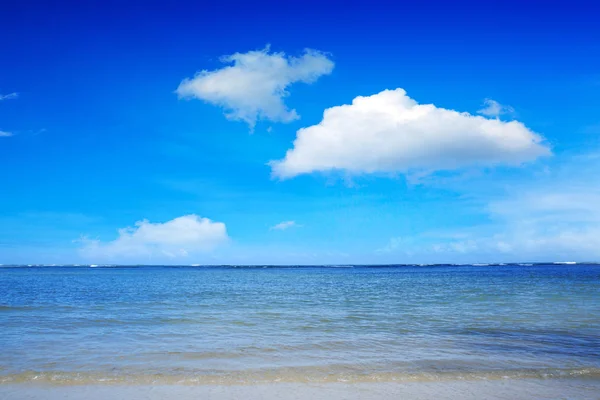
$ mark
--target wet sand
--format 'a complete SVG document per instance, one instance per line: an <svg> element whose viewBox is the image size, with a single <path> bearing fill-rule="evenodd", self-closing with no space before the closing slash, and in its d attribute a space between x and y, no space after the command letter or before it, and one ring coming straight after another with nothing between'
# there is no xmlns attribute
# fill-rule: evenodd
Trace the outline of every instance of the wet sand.
<svg viewBox="0 0 600 400"><path fill-rule="evenodd" d="M517 380L507 379L490 381L457 381L394 383L366 383L294 384L286 383L276 384L219 386L207 385L194 386L172 385L165 386L107 385L58 386L31 384L16 384L0 385L0 399L9 400L72 400L79 399L94 400L117 399L146 400L167 399L190 400L194 399L213 400L232 400L236 399L253 400L297 400L301 399L320 400L333 400L337 399L352 400L404 399L411 400L433 399L446 400L454 399L469 400L494 399L510 400L529 399L567 399L596 400L600 399L600 379L589 379Z"/></svg>

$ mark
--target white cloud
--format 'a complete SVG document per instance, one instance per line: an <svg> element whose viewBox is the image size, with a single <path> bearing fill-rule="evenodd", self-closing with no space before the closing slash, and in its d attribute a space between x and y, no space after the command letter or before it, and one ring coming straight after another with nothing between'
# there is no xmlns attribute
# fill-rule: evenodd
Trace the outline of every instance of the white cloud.
<svg viewBox="0 0 600 400"><path fill-rule="evenodd" d="M553 188L533 189L504 200L492 202L489 206L490 215L506 227L488 245L497 246L499 242L506 243L505 251L516 254L531 254L539 259L550 254L553 259L560 257L581 260L600 259L600 229L597 225L600 221L600 191L594 185L585 186L563 183L561 189ZM483 238L484 243L491 241L487 238Z"/></svg>
<svg viewBox="0 0 600 400"><path fill-rule="evenodd" d="M422 245L419 250L422 255L432 251L450 257L459 256L474 257L482 261L559 261L563 260L590 261L600 260L600 191L592 187L582 187L563 185L565 192L554 189L535 189L500 200L492 201L487 207L492 225L471 228L469 232L455 239L435 242L430 245Z"/></svg>
<svg viewBox="0 0 600 400"><path fill-rule="evenodd" d="M506 174L502 171L490 171L465 181L438 182L440 189L457 193L468 193L461 202L449 205L455 213L464 213L468 223L444 227L446 221L440 220L438 224L439 228L410 236L411 242L407 244L393 239L384 248L394 252L394 257L414 256L414 260L432 262L482 262L573 261L600 261L600 188L597 171L600 167L600 157L597 149L590 149L586 153L562 152L547 163L541 163L518 174ZM374 250L383 257L382 250Z"/></svg>
<svg viewBox="0 0 600 400"><path fill-rule="evenodd" d="M270 228L272 230L285 230L292 227L298 227L299 225L294 221L284 221L275 225Z"/></svg>
<svg viewBox="0 0 600 400"><path fill-rule="evenodd" d="M342 170L350 174L450 170L472 166L517 165L552 153L542 138L518 121L506 122L437 107L432 104L419 104L408 96L403 89L384 91L368 97L356 97L351 104L326 109L320 124L298 130L293 149L288 150L284 159L270 162L275 177L288 178L301 174L322 171Z"/></svg>
<svg viewBox="0 0 600 400"><path fill-rule="evenodd" d="M484 108L478 110L478 113L489 117L493 117L497 118L501 115L508 114L514 114L514 109L509 106L503 105L494 100L490 99L484 99Z"/></svg>
<svg viewBox="0 0 600 400"><path fill-rule="evenodd" d="M499 233L487 236L483 235L460 241L442 242L431 245L431 250L437 253L456 255L474 256L481 261L582 261L595 261L600 260L600 229L594 226L564 227L535 225L527 226L518 224L509 226ZM422 248L421 250L426 253L430 249Z"/></svg>
<svg viewBox="0 0 600 400"><path fill-rule="evenodd" d="M0 94L0 101L11 99L19 98L18 97L18 93L14 92L13 93L7 94L6 95Z"/></svg>
<svg viewBox="0 0 600 400"><path fill-rule="evenodd" d="M109 242L102 242L98 240L83 239L82 254L89 259L98 260L125 260L133 258L145 260L153 258L183 258L192 253L209 251L228 241L228 237L225 224L191 214L179 217L163 223L152 223L147 220L137 221L134 227L119 229L117 238Z"/></svg>
<svg viewBox="0 0 600 400"><path fill-rule="evenodd" d="M418 253L419 245L416 237L410 236L404 237L393 237L389 239L388 243L384 246L375 250L375 253L379 255L393 254L400 253L406 256L411 257Z"/></svg>
<svg viewBox="0 0 600 400"><path fill-rule="evenodd" d="M180 98L196 98L221 107L225 110L228 119L246 121L252 130L259 118L277 122L290 122L300 117L295 109L289 110L283 100L289 95L288 87L295 82L313 83L321 76L328 74L333 70L334 64L325 53L316 50L306 49L301 57L291 57L282 52L270 52L269 45L265 49L229 55L221 58L222 63L233 64L213 71L202 70L192 78L187 78L183 80L176 91Z"/></svg>
<svg viewBox="0 0 600 400"><path fill-rule="evenodd" d="M14 92L15 93L5 94L7 95L0 94L0 101L11 99L14 99L18 97L18 93ZM13 133L5 131L0 130L0 137L8 137L13 136Z"/></svg>
<svg viewBox="0 0 600 400"><path fill-rule="evenodd" d="M560 221L569 223L582 222L588 223L595 222L600 222L600 190L593 188L580 188L569 186L567 191L549 190L541 190L527 192L508 199L491 202L488 208L492 216L519 221L532 221L545 223L550 221L555 223Z"/></svg>

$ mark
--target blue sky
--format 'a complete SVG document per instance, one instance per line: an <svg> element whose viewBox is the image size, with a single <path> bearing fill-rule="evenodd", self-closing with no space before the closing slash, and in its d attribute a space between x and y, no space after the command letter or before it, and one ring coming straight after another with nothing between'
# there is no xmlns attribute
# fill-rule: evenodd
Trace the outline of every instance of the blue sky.
<svg viewBox="0 0 600 400"><path fill-rule="evenodd" d="M0 22L4 32L0 55L0 263L75 263L264 264L487 262L600 259L600 29L597 25L598 6L591 2L498 2L408 3L374 2L316 3L247 2L65 1L23 1L0 5Z"/></svg>

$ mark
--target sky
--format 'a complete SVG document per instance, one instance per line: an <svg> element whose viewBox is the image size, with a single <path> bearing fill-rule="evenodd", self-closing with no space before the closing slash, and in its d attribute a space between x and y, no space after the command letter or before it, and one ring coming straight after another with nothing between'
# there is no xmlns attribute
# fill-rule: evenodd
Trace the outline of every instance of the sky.
<svg viewBox="0 0 600 400"><path fill-rule="evenodd" d="M547 2L385 2L165 1L19 1L0 4L0 218L0 264L357 264L600 261L600 28L597 22L600 6L591 1Z"/></svg>

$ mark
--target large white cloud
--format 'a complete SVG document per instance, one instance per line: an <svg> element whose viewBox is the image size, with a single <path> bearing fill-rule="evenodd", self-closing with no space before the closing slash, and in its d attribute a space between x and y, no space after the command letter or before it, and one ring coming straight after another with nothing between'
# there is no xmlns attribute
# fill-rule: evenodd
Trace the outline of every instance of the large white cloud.
<svg viewBox="0 0 600 400"><path fill-rule="evenodd" d="M275 177L288 178L301 174L322 171L342 170L352 174L383 172L395 172L449 170L472 166L517 165L551 153L543 138L518 121L508 122L437 107L432 104L419 104L408 96L403 89L383 91L369 97L356 97L350 105L335 106L324 111L323 120L319 124L298 130L293 149L288 150L284 159L270 162Z"/></svg>
<svg viewBox="0 0 600 400"><path fill-rule="evenodd" d="M117 238L109 242L104 242L97 240L84 239L82 253L85 257L95 260L112 260L116 261L133 259L144 260L154 258L180 258L196 252L204 252L212 250L217 246L228 241L228 237L225 224L191 214L179 217L163 223L152 223L147 220L137 221L134 227L119 229Z"/></svg>
<svg viewBox="0 0 600 400"><path fill-rule="evenodd" d="M291 57L282 52L270 52L268 45L265 49L229 55L221 58L222 63L233 64L213 71L202 70L192 78L187 78L183 80L176 91L180 98L196 98L224 108L227 118L245 121L252 129L259 118L279 122L290 122L300 117L295 109L289 110L284 102L284 98L289 95L288 86L296 82L312 83L317 80L320 76L331 73L335 64L323 53L316 50L306 49L301 57Z"/></svg>

